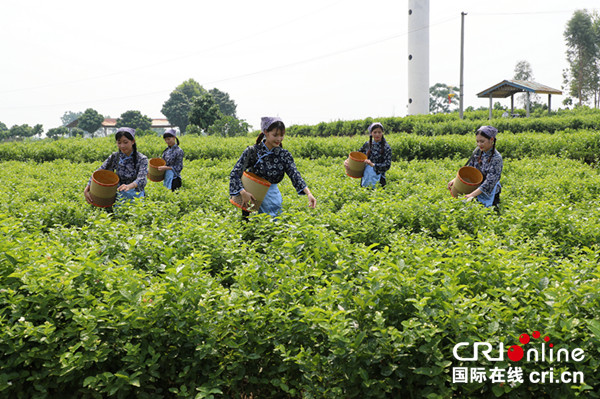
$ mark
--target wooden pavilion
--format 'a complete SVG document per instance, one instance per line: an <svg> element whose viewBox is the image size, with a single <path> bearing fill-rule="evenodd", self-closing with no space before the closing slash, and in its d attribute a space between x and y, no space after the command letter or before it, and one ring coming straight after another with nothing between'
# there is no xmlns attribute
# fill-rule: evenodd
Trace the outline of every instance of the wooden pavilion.
<svg viewBox="0 0 600 399"><path fill-rule="evenodd" d="M511 115L514 114L514 95L519 92L542 94L548 94L548 114L551 110L551 95L553 94L562 95L562 91L532 81L514 80L505 80L477 94L478 97L483 98L489 98L489 119L492 119L492 98L502 98L511 97ZM526 103L527 118L530 114L529 97Z"/></svg>

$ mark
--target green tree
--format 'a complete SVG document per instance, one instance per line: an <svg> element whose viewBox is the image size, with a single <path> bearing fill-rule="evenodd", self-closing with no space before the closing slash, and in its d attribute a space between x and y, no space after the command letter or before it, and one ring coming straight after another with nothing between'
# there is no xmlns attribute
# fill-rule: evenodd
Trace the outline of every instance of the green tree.
<svg viewBox="0 0 600 399"><path fill-rule="evenodd" d="M189 79L176 87L176 89L186 95L189 99L193 99L195 97L199 97L207 93L207 90L201 85L193 79Z"/></svg>
<svg viewBox="0 0 600 399"><path fill-rule="evenodd" d="M10 131L6 125L4 123L0 122L0 140L4 140L8 138L9 136Z"/></svg>
<svg viewBox="0 0 600 399"><path fill-rule="evenodd" d="M593 26L592 26L595 38L596 49L595 66L593 70L594 75L592 78L592 82L594 93L594 107L600 108L600 13L597 11L592 11L591 17L593 22Z"/></svg>
<svg viewBox="0 0 600 399"><path fill-rule="evenodd" d="M174 125L179 127L180 131L184 133L189 123L189 115L191 108L192 100L196 97L200 97L208 92L197 82L193 79L188 79L188 80L177 86L175 90L171 92L168 100L163 105L161 110L162 114L166 116L169 122Z"/></svg>
<svg viewBox="0 0 600 399"><path fill-rule="evenodd" d="M458 94L451 96L449 101L449 95L457 92L460 90L456 87L452 87L442 83L437 83L433 86L429 88L429 109L431 113L447 113L451 112L451 105L458 106Z"/></svg>
<svg viewBox="0 0 600 399"><path fill-rule="evenodd" d="M78 127L89 133L94 137L94 133L101 128L104 117L92 108L88 108L79 118Z"/></svg>
<svg viewBox="0 0 600 399"><path fill-rule="evenodd" d="M249 124L243 120L239 120L232 116L225 115L221 118L215 121L207 130L207 135L214 135L226 137L240 136L244 136L248 134L249 128Z"/></svg>
<svg viewBox="0 0 600 399"><path fill-rule="evenodd" d="M162 114L166 116L169 122L173 125L178 126L181 132L184 132L189 124L190 101L184 93L177 90L171 92L169 99L164 103L161 110Z"/></svg>
<svg viewBox="0 0 600 399"><path fill-rule="evenodd" d="M10 128L8 136L11 138L17 139L22 139L27 137L31 137L33 134L33 128L31 127L27 124L22 124L24 125L14 125Z"/></svg>
<svg viewBox="0 0 600 399"><path fill-rule="evenodd" d="M205 131L209 128L208 127L214 124L216 120L220 119L222 115L219 110L218 106L214 100L211 94L207 93L199 97L193 99L189 115L189 123L195 125Z"/></svg>
<svg viewBox="0 0 600 399"><path fill-rule="evenodd" d="M577 10L568 22L564 35L567 46L567 60L569 64L569 70L566 79L570 95L579 99L579 106L589 99L590 95L596 92L598 84L598 67L599 39L594 29L594 25L591 15L585 10Z"/></svg>
<svg viewBox="0 0 600 399"><path fill-rule="evenodd" d="M43 125L41 124L36 124L32 129L30 136L30 137L37 136L41 137L44 131L43 130Z"/></svg>
<svg viewBox="0 0 600 399"><path fill-rule="evenodd" d="M146 130L150 130L152 123L152 119L147 116L143 115L140 111L135 111L131 110L125 112L117 119L116 126L117 128L122 127L130 127L135 129Z"/></svg>
<svg viewBox="0 0 600 399"><path fill-rule="evenodd" d="M522 60L516 63L514 74L514 79L518 80L529 81L533 81L533 74L531 65L527 60Z"/></svg>
<svg viewBox="0 0 600 399"><path fill-rule="evenodd" d="M63 126L61 126L61 127L49 129L46 135L50 138L55 139L59 138L60 137L64 137L69 135L69 131L67 127Z"/></svg>
<svg viewBox="0 0 600 399"><path fill-rule="evenodd" d="M514 71L514 80L530 81L528 82L534 81L533 71L530 63L525 60L520 60L516 65ZM539 103L540 99L539 95L527 92L519 96L519 102L525 109L529 102L530 108L534 105Z"/></svg>
<svg viewBox="0 0 600 399"><path fill-rule="evenodd" d="M230 99L229 94L221 91L216 88L212 88L209 92L213 97L213 98L218 105L221 113L224 115L229 116L236 117L236 110L237 106L234 101Z"/></svg>
<svg viewBox="0 0 600 399"><path fill-rule="evenodd" d="M70 129L69 134L73 137L78 137L76 136L83 137L85 133L85 131L84 130L77 127Z"/></svg>
<svg viewBox="0 0 600 399"><path fill-rule="evenodd" d="M65 126L77 119L82 115L82 112L78 112L66 111L65 112L61 118L62 126Z"/></svg>
<svg viewBox="0 0 600 399"><path fill-rule="evenodd" d="M493 110L505 110L505 108L501 103L497 101L498 102L494 102L493 106Z"/></svg>

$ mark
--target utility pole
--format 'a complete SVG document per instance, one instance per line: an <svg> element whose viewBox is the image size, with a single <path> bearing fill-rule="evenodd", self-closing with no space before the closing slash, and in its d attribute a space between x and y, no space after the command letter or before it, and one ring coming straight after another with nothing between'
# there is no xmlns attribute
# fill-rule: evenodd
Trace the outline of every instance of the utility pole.
<svg viewBox="0 0 600 399"><path fill-rule="evenodd" d="M459 117L462 121L463 117L464 103L464 18L467 13L461 11L461 43L460 66L460 85L459 90L460 88L459 107Z"/></svg>

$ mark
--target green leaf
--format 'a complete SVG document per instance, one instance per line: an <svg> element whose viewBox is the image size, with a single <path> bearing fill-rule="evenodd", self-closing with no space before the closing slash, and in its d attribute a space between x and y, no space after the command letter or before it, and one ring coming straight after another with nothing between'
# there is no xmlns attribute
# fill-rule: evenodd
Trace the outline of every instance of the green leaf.
<svg viewBox="0 0 600 399"><path fill-rule="evenodd" d="M95 376L89 376L85 378L83 382L83 386L88 386L92 385L96 383L97 379Z"/></svg>
<svg viewBox="0 0 600 399"><path fill-rule="evenodd" d="M492 386L492 390L493 394L497 397L500 397L504 395L505 393L504 388L499 385L496 385L496 384Z"/></svg>
<svg viewBox="0 0 600 399"><path fill-rule="evenodd" d="M586 320L588 327L588 328L596 337L596 338L600 339L600 321L596 320Z"/></svg>
<svg viewBox="0 0 600 399"><path fill-rule="evenodd" d="M18 261L13 257L7 253L4 253L5 257L14 265L12 266L16 266L18 263Z"/></svg>

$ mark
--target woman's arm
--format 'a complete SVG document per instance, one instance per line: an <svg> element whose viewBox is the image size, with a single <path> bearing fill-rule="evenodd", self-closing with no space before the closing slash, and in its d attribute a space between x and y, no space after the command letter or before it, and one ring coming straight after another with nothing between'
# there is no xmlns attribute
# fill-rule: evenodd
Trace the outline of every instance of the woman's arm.
<svg viewBox="0 0 600 399"><path fill-rule="evenodd" d="M298 194L305 194L304 190L307 186L301 175L297 169L295 163L291 154L287 151L282 150L282 164L283 162L285 172L289 177L292 183Z"/></svg>
<svg viewBox="0 0 600 399"><path fill-rule="evenodd" d="M125 186L129 186L128 190L135 188L139 191L143 191L147 183L148 165L148 161L147 157L139 153L138 152L137 172L137 176L135 181Z"/></svg>
<svg viewBox="0 0 600 399"><path fill-rule="evenodd" d="M303 191L307 196L309 201L309 207L314 208L316 207L317 200L316 199L312 194L309 189L308 187L305 187Z"/></svg>
<svg viewBox="0 0 600 399"><path fill-rule="evenodd" d="M241 179L244 171L247 169L248 164L250 155L251 147L247 147L242 154L234 166L230 174L230 179L229 192L230 196L234 196L241 193L243 191L245 192Z"/></svg>
<svg viewBox="0 0 600 399"><path fill-rule="evenodd" d="M177 148L176 152L175 152L171 167L170 167L176 174L180 175L183 168L184 151L179 148Z"/></svg>

